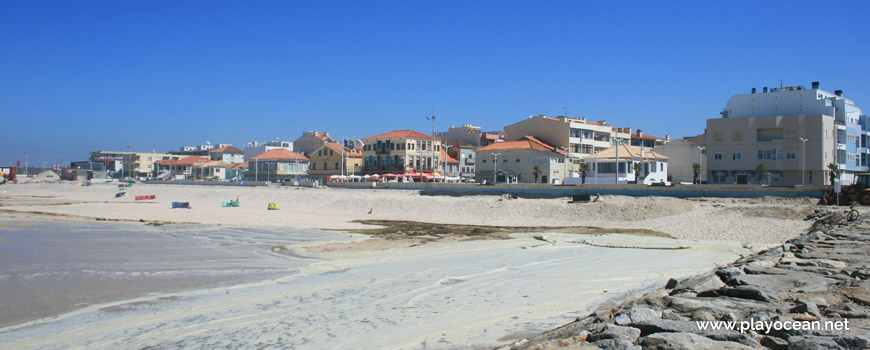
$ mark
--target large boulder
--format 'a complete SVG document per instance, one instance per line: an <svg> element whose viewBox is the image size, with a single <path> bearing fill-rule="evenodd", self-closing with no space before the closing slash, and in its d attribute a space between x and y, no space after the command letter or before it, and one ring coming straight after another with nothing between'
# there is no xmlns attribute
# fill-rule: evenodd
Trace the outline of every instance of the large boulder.
<svg viewBox="0 0 870 350"><path fill-rule="evenodd" d="M639 344L645 349L668 350L715 350L719 349L726 350L739 350L752 349L752 347L737 343L724 341L717 341L696 334L684 332L678 333L657 333L644 337L639 340Z"/></svg>

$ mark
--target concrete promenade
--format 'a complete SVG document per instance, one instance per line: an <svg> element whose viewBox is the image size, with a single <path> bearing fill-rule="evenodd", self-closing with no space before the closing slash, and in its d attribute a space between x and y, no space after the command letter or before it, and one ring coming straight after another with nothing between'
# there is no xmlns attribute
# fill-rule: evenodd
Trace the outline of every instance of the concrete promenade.
<svg viewBox="0 0 870 350"><path fill-rule="evenodd" d="M535 197L566 197L578 194L596 195L655 196L684 198L701 197L741 198L778 197L791 198L806 197L819 198L823 192L829 191L830 186L780 187L773 187L753 185L693 185L655 186L628 184L595 184L573 185L529 184L503 184L491 185L427 183L386 183L330 182L325 184L330 187L358 189L369 189L374 188L381 189L414 190L423 191L423 194L440 195L514 194Z"/></svg>

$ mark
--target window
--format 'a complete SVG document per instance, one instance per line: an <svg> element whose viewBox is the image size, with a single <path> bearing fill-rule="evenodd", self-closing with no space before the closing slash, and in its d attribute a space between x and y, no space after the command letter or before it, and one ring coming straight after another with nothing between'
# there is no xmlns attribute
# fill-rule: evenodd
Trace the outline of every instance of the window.
<svg viewBox="0 0 870 350"><path fill-rule="evenodd" d="M786 153L786 160L795 160L796 158L796 152L792 151L790 151Z"/></svg>
<svg viewBox="0 0 870 350"><path fill-rule="evenodd" d="M328 168L327 164L325 161L323 164L323 170L327 170Z"/></svg>
<svg viewBox="0 0 870 350"><path fill-rule="evenodd" d="M741 141L742 139L742 131L736 131L732 132L732 141Z"/></svg>
<svg viewBox="0 0 870 350"><path fill-rule="evenodd" d="M758 128L757 131L757 142L765 142L777 140L783 140L783 128Z"/></svg>
<svg viewBox="0 0 870 350"><path fill-rule="evenodd" d="M786 130L785 133L785 138L788 139L793 139L797 138L797 131L792 129L793 130Z"/></svg>
<svg viewBox="0 0 870 350"><path fill-rule="evenodd" d="M713 137L714 141L723 141L723 133L721 132L714 132Z"/></svg>
<svg viewBox="0 0 870 350"><path fill-rule="evenodd" d="M507 163L509 161L507 159L503 159L503 163Z"/></svg>
<svg viewBox="0 0 870 350"><path fill-rule="evenodd" d="M742 152L736 152L732 154L732 159L735 160L742 160Z"/></svg>
<svg viewBox="0 0 870 350"><path fill-rule="evenodd" d="M482 163L486 163L487 161L488 160L484 159L483 158Z"/></svg>
<svg viewBox="0 0 870 350"><path fill-rule="evenodd" d="M312 170L316 170L316 163L311 163L310 169Z"/></svg>
<svg viewBox="0 0 870 350"><path fill-rule="evenodd" d="M339 162L335 162L335 169L338 170L339 168Z"/></svg>
<svg viewBox="0 0 870 350"><path fill-rule="evenodd" d="M783 159L783 150L769 149L771 150L758 150L758 159L761 160L772 160Z"/></svg>
<svg viewBox="0 0 870 350"><path fill-rule="evenodd" d="M517 159L514 161L519 162L520 162L520 159Z"/></svg>
<svg viewBox="0 0 870 350"><path fill-rule="evenodd" d="M715 153L714 154L714 160L722 160L723 158L723 154L721 152L717 152Z"/></svg>

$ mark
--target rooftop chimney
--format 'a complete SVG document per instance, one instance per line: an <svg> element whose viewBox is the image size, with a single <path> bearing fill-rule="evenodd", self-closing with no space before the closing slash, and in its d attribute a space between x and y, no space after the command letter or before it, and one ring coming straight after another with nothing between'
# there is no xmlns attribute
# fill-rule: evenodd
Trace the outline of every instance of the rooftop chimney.
<svg viewBox="0 0 870 350"><path fill-rule="evenodd" d="M835 90L835 95L839 97L843 97L842 96L843 91L841 90Z"/></svg>
<svg viewBox="0 0 870 350"><path fill-rule="evenodd" d="M756 93L756 88L753 87L751 90L751 93L754 94Z"/></svg>
<svg viewBox="0 0 870 350"><path fill-rule="evenodd" d="M642 130L640 129L638 129L636 133L638 138L642 138L643 134Z"/></svg>
<svg viewBox="0 0 870 350"><path fill-rule="evenodd" d="M812 81L812 89L819 89L819 83L818 81L814 81L813 83Z"/></svg>
<svg viewBox="0 0 870 350"><path fill-rule="evenodd" d="M665 135L665 139L666 141L670 141L671 140L669 135Z"/></svg>

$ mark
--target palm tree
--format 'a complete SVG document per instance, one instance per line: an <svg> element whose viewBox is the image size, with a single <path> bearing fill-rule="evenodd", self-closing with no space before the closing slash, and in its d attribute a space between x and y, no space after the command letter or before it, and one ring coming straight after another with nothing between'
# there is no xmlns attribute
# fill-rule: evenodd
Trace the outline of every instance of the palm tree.
<svg viewBox="0 0 870 350"><path fill-rule="evenodd" d="M767 174L766 167L767 166L760 162L756 168L757 173L758 171L758 179L760 185L762 181Z"/></svg>
<svg viewBox="0 0 870 350"><path fill-rule="evenodd" d="M533 168L533 174L535 179L534 181L536 184L541 173L542 175L542 170L539 164L535 164Z"/></svg>
<svg viewBox="0 0 870 350"><path fill-rule="evenodd" d="M692 167L693 169L693 184L700 184L700 180L701 166L699 163L693 163Z"/></svg>
<svg viewBox="0 0 870 350"><path fill-rule="evenodd" d="M642 167L641 163L637 162L639 163L633 163L633 168L635 172L635 176L636 178L635 183L642 183L643 177L641 174Z"/></svg>
<svg viewBox="0 0 870 350"><path fill-rule="evenodd" d="M580 165L581 179L581 184L585 184L585 180L587 175L587 171L591 170L589 164L585 163L581 163Z"/></svg>
<svg viewBox="0 0 870 350"><path fill-rule="evenodd" d="M839 178L839 174L840 170L837 164L833 163L829 163L827 167L830 171L829 174L829 178L831 185L835 185L834 184L835 179Z"/></svg>

